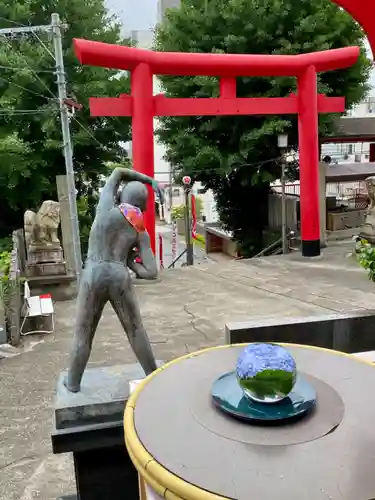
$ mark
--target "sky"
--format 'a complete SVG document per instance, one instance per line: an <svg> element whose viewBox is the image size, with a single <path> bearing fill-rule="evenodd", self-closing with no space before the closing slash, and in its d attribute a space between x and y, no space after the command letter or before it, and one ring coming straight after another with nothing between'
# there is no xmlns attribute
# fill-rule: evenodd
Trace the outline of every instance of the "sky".
<svg viewBox="0 0 375 500"><path fill-rule="evenodd" d="M120 19L124 27L124 33L137 30L146 30L151 28L156 24L157 16L157 0L106 0L106 4L110 11L116 14Z"/></svg>

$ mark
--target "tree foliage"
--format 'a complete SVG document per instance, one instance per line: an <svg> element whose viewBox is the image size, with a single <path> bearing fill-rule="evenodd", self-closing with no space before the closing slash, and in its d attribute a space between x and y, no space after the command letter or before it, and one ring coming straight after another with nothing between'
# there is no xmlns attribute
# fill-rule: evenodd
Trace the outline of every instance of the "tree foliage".
<svg viewBox="0 0 375 500"><path fill-rule="evenodd" d="M52 38L48 33L33 34L2 37L0 48L0 188L1 196L0 236L21 225L24 209L36 209L45 198L56 198L56 175L65 174L65 165L62 150L62 140ZM65 69L69 97L83 105L83 110L77 111L71 122L77 188L80 194L86 194L87 189L95 189L102 174L106 172L108 162L121 163L126 155L119 143L128 141L130 136L130 120L114 118L90 118L88 99L92 96L116 96L129 90L128 76L107 69L80 65L73 52L72 41L73 37L92 39L109 43L128 44L128 40L122 38L119 23L108 15L103 0L16 0L0 0L0 29L24 25L48 25L51 21L51 14L57 12L68 27L63 36L63 45Z"/></svg>
<svg viewBox="0 0 375 500"><path fill-rule="evenodd" d="M362 99L368 90L367 83L370 67L364 48L364 34L351 17L336 5L326 0L182 0L181 9L172 9L167 12L167 20L156 32L156 49L162 51L262 54L295 54L358 45L363 49L358 63L349 69L320 74L318 80L318 91L329 96L345 96L348 109ZM278 177L280 170L279 151L277 145L277 134L286 131L289 135L289 143L292 148L297 148L297 118L288 116L266 116L200 117L167 117L162 119L158 136L167 148L166 158L174 167L177 175L182 173L202 182L206 188L214 191L221 220L243 246L244 253L248 255L259 250L262 245L262 231L267 222L267 201L270 181ZM160 78L167 97L217 97L219 91L218 78L166 76ZM297 90L295 78L273 78L254 77L237 79L237 97L284 97ZM319 116L320 134L330 133L333 126L333 115Z"/></svg>

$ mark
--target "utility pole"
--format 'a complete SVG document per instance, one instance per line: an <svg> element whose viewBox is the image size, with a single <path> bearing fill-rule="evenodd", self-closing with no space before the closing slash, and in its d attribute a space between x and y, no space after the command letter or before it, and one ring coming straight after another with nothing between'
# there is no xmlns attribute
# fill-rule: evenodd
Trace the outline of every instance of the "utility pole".
<svg viewBox="0 0 375 500"><path fill-rule="evenodd" d="M288 253L287 230L286 206L285 180L285 161L284 154L282 154L282 171L281 176L282 198L282 250L283 254L284 254Z"/></svg>
<svg viewBox="0 0 375 500"><path fill-rule="evenodd" d="M63 143L68 189L68 193L71 223L74 256L76 271L77 281L79 280L82 264L76 198L76 193L74 176L72 146L70 132L68 110L65 101L67 96L66 91L66 84L64 68L61 30L67 26L62 25L58 14L51 14L51 25L25 26L0 29L0 35L13 35L43 32L52 33L54 45L58 91L61 120Z"/></svg>
<svg viewBox="0 0 375 500"><path fill-rule="evenodd" d="M64 153L67 182L72 234L73 248L77 280L79 282L82 265L79 226L76 199L76 193L73 163L73 152L70 131L68 109L65 102L67 96L62 44L62 37L61 33L62 27L60 20L59 14L54 13L51 17L51 23L55 53L57 81L59 101Z"/></svg>
<svg viewBox="0 0 375 500"><path fill-rule="evenodd" d="M278 137L278 147L280 148L281 156L281 181L282 195L281 199L282 211L282 253L286 255L289 251L287 231L287 217L286 204L285 181L286 153L288 145L288 134L280 134Z"/></svg>

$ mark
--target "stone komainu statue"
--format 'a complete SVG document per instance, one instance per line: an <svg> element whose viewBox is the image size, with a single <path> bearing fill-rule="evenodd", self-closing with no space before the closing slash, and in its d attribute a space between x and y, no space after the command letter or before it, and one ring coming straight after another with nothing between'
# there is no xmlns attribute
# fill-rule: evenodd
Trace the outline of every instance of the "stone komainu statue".
<svg viewBox="0 0 375 500"><path fill-rule="evenodd" d="M37 213L30 210L27 210L24 215L24 227L26 248L29 250L38 247L55 246L60 246L60 242L58 236L58 229L60 222L60 207L58 202L49 200L43 202L42 206Z"/></svg>
<svg viewBox="0 0 375 500"><path fill-rule="evenodd" d="M370 244L375 244L375 177L369 177L365 180L366 184L369 203L366 214L365 222L360 229L360 238L366 239Z"/></svg>

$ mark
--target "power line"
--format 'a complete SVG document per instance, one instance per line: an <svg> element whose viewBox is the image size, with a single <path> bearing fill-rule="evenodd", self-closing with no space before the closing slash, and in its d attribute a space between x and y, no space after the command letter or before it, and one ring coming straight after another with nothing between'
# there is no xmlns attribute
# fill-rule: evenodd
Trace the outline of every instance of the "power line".
<svg viewBox="0 0 375 500"><path fill-rule="evenodd" d="M23 110L12 109L2 108L0 106L0 115L5 116L10 115L14 115L19 114L26 115L31 114L29 115L37 114L42 113L40 114L58 112L58 108L54 109L50 108L51 109Z"/></svg>
<svg viewBox="0 0 375 500"><path fill-rule="evenodd" d="M98 140L90 130L86 127L74 116L72 116L73 120L92 138L98 145L104 149L105 149L105 146L99 141Z"/></svg>
<svg viewBox="0 0 375 500"><path fill-rule="evenodd" d="M51 98L44 95L31 90L21 85L4 78L0 76L0 80L10 84L11 85L21 89L29 93L45 99L50 100L51 100Z"/></svg>
<svg viewBox="0 0 375 500"><path fill-rule="evenodd" d="M27 66L37 79L49 93L52 97L53 99L57 99L57 96L54 95L50 89L46 84L32 68L30 67L29 62L18 50L17 52L18 54L24 62L26 66ZM13 48L9 40L7 38L6 41L10 49L13 50ZM1 33L2 29L1 31L0 29L0 35Z"/></svg>
<svg viewBox="0 0 375 500"><path fill-rule="evenodd" d="M30 65L28 69L33 72L41 73L45 73L54 74L55 72L55 70L53 69L45 70L34 68L33 69ZM18 66L12 66L0 65L0 69L14 70L19 71L21 68Z"/></svg>
<svg viewBox="0 0 375 500"><path fill-rule="evenodd" d="M21 23L5 18L1 16L0 15L0 20L4 21L10 24L13 24L15 26L22 27L26 27L26 25L24 25Z"/></svg>
<svg viewBox="0 0 375 500"><path fill-rule="evenodd" d="M74 121L102 148L105 149L105 147L94 135L91 131L80 122L77 118L73 116ZM39 94L28 89L18 84L12 83L14 85L26 91L46 99L52 99L48 97L40 94ZM19 54L22 58L30 71L32 71L41 83L45 86L44 82L36 75L36 70L30 67L28 61L24 58L22 54ZM13 21L8 20L0 16L0 20L7 21L16 24L20 27L19 23L16 23ZM56 96L47 88L49 92L53 97L53 98L57 100L57 96ZM21 114L30 114L31 114L31 110L28 110ZM14 112L11 114L17 114L13 110L9 110L9 112ZM0 80L7 81L7 80L1 77L0 76ZM56 73L56 71L51 71L51 73ZM7 43L10 44L9 40L7 40ZM2 111L0 107L0 113ZM21 69L19 68L13 68L16 69ZM20 26L25 26L24 24ZM22 113L17 113L18 115Z"/></svg>
<svg viewBox="0 0 375 500"><path fill-rule="evenodd" d="M41 39L36 32L32 32L33 34L40 43L44 48L46 51L52 58L55 62L55 58L51 51L50 51L46 45Z"/></svg>
<svg viewBox="0 0 375 500"><path fill-rule="evenodd" d="M25 33L24 28L32 28L30 32L40 43L44 48L46 51L52 58L55 62L55 57L45 44L41 39L35 30L35 28L30 25L28 26L24 24L13 21L0 16L0 20L7 22L16 26L22 29L21 33Z"/></svg>

